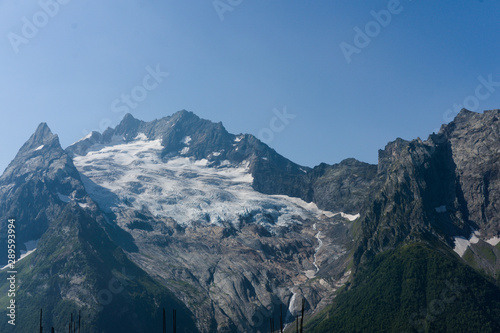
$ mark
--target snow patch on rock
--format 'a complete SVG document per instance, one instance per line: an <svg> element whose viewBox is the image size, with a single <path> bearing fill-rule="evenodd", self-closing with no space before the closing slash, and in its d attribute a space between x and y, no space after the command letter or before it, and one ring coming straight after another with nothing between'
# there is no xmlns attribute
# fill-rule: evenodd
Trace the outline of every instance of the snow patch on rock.
<svg viewBox="0 0 500 333"><path fill-rule="evenodd" d="M340 214L342 217L347 219L352 222L353 221L359 218L360 216L360 214L358 213L354 215L350 214L345 214L347 213L340 212Z"/></svg>
<svg viewBox="0 0 500 333"><path fill-rule="evenodd" d="M454 237L455 243L454 251L461 257L463 257L464 254L469 246L470 246L471 242L465 238L461 236L457 236L459 237Z"/></svg>
<svg viewBox="0 0 500 333"><path fill-rule="evenodd" d="M499 242L500 244L500 238L495 236L495 237L492 238L486 241L489 244L493 246L496 246Z"/></svg>

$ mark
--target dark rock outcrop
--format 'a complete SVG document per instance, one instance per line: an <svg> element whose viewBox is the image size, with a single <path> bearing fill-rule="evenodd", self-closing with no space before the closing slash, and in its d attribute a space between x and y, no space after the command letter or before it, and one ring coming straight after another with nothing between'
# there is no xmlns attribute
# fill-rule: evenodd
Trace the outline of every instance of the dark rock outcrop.
<svg viewBox="0 0 500 333"><path fill-rule="evenodd" d="M399 139L388 144L385 149L379 152L378 176L381 186L362 217L363 236L359 240L359 246L355 257L358 263L382 251L394 248L403 242L415 240L439 240L454 248L454 236L460 236L469 239L474 231L480 231L481 239L486 240L500 233L498 206L500 191L499 169L500 145L499 110L487 111L483 114L462 110L453 122L442 127L438 134L431 135L428 140L423 142L419 139L410 142Z"/></svg>
<svg viewBox="0 0 500 333"><path fill-rule="evenodd" d="M48 228L49 223L57 217L69 200L85 203L89 200L79 174L68 154L61 147L57 135L52 134L46 123L41 123L35 132L23 146L0 178L0 229L5 230L8 218L16 217L16 229L17 233L16 242L19 256L19 250L26 250L24 243L33 240L38 240ZM0 238L0 247L7 248L7 233L1 233ZM6 251L0 257L0 265L7 263Z"/></svg>

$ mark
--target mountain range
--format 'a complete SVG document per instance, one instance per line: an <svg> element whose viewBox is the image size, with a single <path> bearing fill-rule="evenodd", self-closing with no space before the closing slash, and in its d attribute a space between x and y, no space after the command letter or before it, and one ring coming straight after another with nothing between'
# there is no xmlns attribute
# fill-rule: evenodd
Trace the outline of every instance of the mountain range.
<svg viewBox="0 0 500 333"><path fill-rule="evenodd" d="M270 319L278 322L281 316L286 331L295 332L294 321L305 307L305 332L439 332L446 331L495 332L500 330L500 175L499 109L477 113L462 109L455 119L424 141L396 139L380 151L377 166L350 159L331 165L323 163L311 169L292 162L250 134L229 134L221 123L213 123L184 110L158 120L143 122L128 113L117 127L90 133L64 150L45 122L41 123L0 177L0 248L7 248L8 219L16 219L17 275L17 326L0 321L0 332L26 332L38 329L40 308L44 310L43 326L65 331L71 315L82 314L84 332L160 332L163 307L169 314L176 308L179 332L269 332ZM6 267L0 274L0 314L5 320L9 303ZM0 258L2 267L8 264L6 250Z"/></svg>

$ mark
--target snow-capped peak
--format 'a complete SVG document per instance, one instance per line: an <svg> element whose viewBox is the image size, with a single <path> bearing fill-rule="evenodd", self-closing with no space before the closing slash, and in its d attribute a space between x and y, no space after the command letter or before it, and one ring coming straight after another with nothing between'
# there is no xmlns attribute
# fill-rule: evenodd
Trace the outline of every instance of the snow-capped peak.
<svg viewBox="0 0 500 333"><path fill-rule="evenodd" d="M106 210L113 211L118 217L118 221L129 210L145 212L157 218L171 218L183 225L189 225L194 222L213 224L222 224L229 223L237 227L242 220L252 221L270 228L295 223L298 216L304 219L317 216L321 213L329 214L320 210L313 204L308 204L299 199L280 195L268 195L255 191L252 187L253 178L249 169L249 162L245 161L235 164L228 161L219 161L216 165L205 159L196 159L177 155L162 159L162 149L161 140L147 140L145 135L139 134L134 141L127 142L119 141L112 145L97 145L84 156L75 156L74 161L75 165L82 174L88 194ZM189 137L185 137L183 142L189 143Z"/></svg>

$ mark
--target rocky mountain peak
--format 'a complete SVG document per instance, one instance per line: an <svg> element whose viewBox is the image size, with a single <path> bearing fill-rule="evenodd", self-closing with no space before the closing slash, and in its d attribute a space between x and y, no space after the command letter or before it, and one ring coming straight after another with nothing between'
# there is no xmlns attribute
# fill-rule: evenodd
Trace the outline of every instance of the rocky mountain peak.
<svg viewBox="0 0 500 333"><path fill-rule="evenodd" d="M477 113L464 108L462 108L460 112L457 115L454 120L454 122L458 122L467 121L474 117L475 115L479 115Z"/></svg>
<svg viewBox="0 0 500 333"><path fill-rule="evenodd" d="M48 123L43 122L41 123L40 123L36 130L34 134L34 136L39 136L43 138L44 137L48 136L52 136L53 134L47 124Z"/></svg>
<svg viewBox="0 0 500 333"><path fill-rule="evenodd" d="M46 123L41 123L33 134L26 142L0 178L0 228L5 228L6 218L10 216L15 216L19 224L19 235L18 239L21 244L30 241L39 239L47 229L49 222L56 218L64 205L73 200L82 204L87 204L87 197L77 169L75 168L71 159L61 146L57 135L52 133ZM0 245L5 247L7 233L0 237ZM0 264L6 262L6 257L0 255Z"/></svg>
<svg viewBox="0 0 500 333"><path fill-rule="evenodd" d="M198 158L205 158L213 152L222 151L228 151L231 147L234 137L228 133L221 123L214 123L208 120L200 118L191 111L181 110L169 116L147 122L136 119L130 113L126 114L120 123L114 128L108 128L101 134L97 133L93 133L71 145L65 150L72 155L85 155L92 146L96 144L112 144L118 142L129 142L137 139L137 135L143 135L149 140L156 140L160 139L164 148L164 155L169 154L179 154L183 151L182 155Z"/></svg>
<svg viewBox="0 0 500 333"><path fill-rule="evenodd" d="M43 164L45 167L48 162L61 157L64 153L64 152L60 144L58 136L52 133L46 123L41 123L36 130L21 148L14 159L7 168L1 178L6 179L10 178L14 174L18 175L27 173L31 173L38 169Z"/></svg>
<svg viewBox="0 0 500 333"><path fill-rule="evenodd" d="M36 130L28 140L23 146L19 153L28 151L34 149L36 149L43 145L53 145L57 146L59 143L58 136L52 133L50 129L46 123L42 121L39 125Z"/></svg>
<svg viewBox="0 0 500 333"><path fill-rule="evenodd" d="M390 165L391 165L401 159L402 154L408 151L408 149L410 142L401 138L397 138L397 139L393 141L388 143L383 150L379 150L378 155L378 173L386 173Z"/></svg>
<svg viewBox="0 0 500 333"><path fill-rule="evenodd" d="M194 120L198 120L200 119L197 115L190 111L184 109L174 113L171 117L173 121L178 121L191 119Z"/></svg>
<svg viewBox="0 0 500 333"><path fill-rule="evenodd" d="M426 141L396 139L379 152L379 165L373 165L350 158L333 165L323 163L313 168L301 166L285 158L254 136L228 133L222 124L203 119L188 111L182 110L170 116L146 122L127 114L115 129L91 133L63 151L56 136L43 122L22 148L9 170L0 180L0 228L5 228L8 216L17 216L20 245L39 239L35 254L19 266L28 282L34 281L19 298L33 313L49 300L58 306L69 300L77 300L70 310L96 305L95 294L123 267L138 277L103 310L96 311L96 318L117 318L123 332L130 326L157 321L152 304L169 304L180 309L180 316L194 325L193 315L177 300L200 305L192 308L201 332L264 331L266 323L252 324L255 313L276 318L277 305L284 305L293 316L301 299L306 299L308 311L317 312L330 302L337 288L362 272L380 252L395 251L401 246L418 242L452 255L457 244L471 243L467 257L478 261L486 273L493 274L497 268L498 248L488 242L498 239L500 190L499 161L499 110L487 111L482 114L462 110L456 119ZM121 320L130 313L139 313L141 320ZM50 272L48 285L37 272ZM150 327L136 326L133 331L151 331ZM136 304L150 304L141 313ZM5 234L0 240L0 247L7 246ZM148 286L153 286L159 293L151 294ZM121 311L121 304L127 305L127 313ZM481 254L486 249L491 260ZM91 275L94 279L80 279Z"/></svg>
<svg viewBox="0 0 500 333"><path fill-rule="evenodd" d="M2 176L0 178L0 182L12 183L16 179L22 179L25 181L32 178L42 178L47 177L54 180L69 174L72 178L79 179L78 173L74 167L71 159L63 149L60 144L58 135L52 133L46 123L41 123L30 137L21 148L14 159L9 165ZM29 178L23 178L26 174ZM64 170L63 174L59 170Z"/></svg>
<svg viewBox="0 0 500 333"><path fill-rule="evenodd" d="M113 135L120 135L124 137L126 141L133 140L131 139L135 138L138 133L139 128L142 122L139 120L135 118L129 113L127 113L117 127L113 130Z"/></svg>

